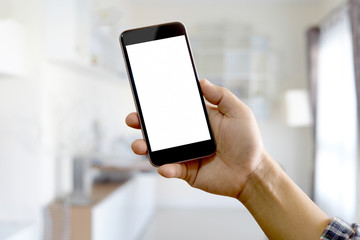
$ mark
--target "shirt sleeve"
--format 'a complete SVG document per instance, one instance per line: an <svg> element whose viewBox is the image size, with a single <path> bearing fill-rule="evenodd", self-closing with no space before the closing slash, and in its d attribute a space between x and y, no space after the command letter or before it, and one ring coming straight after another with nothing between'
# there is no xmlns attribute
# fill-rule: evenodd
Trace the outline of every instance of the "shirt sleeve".
<svg viewBox="0 0 360 240"><path fill-rule="evenodd" d="M323 240L360 240L360 225L355 223L351 225L341 219L337 217L332 217L328 225L322 235L320 239Z"/></svg>

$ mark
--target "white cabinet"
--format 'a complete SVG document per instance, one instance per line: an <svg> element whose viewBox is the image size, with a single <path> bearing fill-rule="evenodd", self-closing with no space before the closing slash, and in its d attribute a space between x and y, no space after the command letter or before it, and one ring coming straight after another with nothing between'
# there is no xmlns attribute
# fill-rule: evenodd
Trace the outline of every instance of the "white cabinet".
<svg viewBox="0 0 360 240"><path fill-rule="evenodd" d="M8 222L0 221L0 239L5 240L28 240L39 239L38 232L38 227L35 223L21 222Z"/></svg>
<svg viewBox="0 0 360 240"><path fill-rule="evenodd" d="M141 234L151 217L155 209L155 205L154 176L151 174L139 174L122 186L96 206L92 210L91 222L92 228L91 230L92 240L101 240L105 239L109 240L114 239L114 240L123 239L133 240L138 238L139 234Z"/></svg>
<svg viewBox="0 0 360 240"><path fill-rule="evenodd" d="M70 235L70 239L79 240L117 240L121 239L132 240L138 239L144 230L155 210L155 176L151 173L139 173L124 182L116 182L100 183L94 184L90 204L81 206L67 206L72 209L69 215L69 220L66 219L66 215L62 209L66 208L63 203L58 202L50 205L51 225L48 229L52 230L50 239L63 239Z"/></svg>

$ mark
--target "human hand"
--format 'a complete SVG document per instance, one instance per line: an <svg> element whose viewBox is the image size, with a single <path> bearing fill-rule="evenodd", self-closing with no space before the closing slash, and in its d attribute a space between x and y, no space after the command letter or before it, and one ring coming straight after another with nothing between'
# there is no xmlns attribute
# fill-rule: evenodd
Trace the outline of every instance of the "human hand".
<svg viewBox="0 0 360 240"><path fill-rule="evenodd" d="M205 98L213 105L207 105L208 114L217 145L216 153L209 157L182 163L167 164L159 167L158 171L163 177L184 179L192 186L211 193L233 197L239 199L254 217L269 239L319 239L329 221L329 217L315 204L305 194L286 174L276 162L266 153L257 124L251 110L227 89L213 85L205 80L199 81ZM133 142L132 147L133 151L138 154L147 154L146 141L138 139ZM137 113L130 113L126 119L126 123L131 127L139 129L140 125Z"/></svg>
<svg viewBox="0 0 360 240"><path fill-rule="evenodd" d="M206 80L201 80L200 85L205 98L213 105L207 105L209 118L217 146L216 153L212 156L182 163L167 164L159 167L158 172L163 176L169 178L177 178L184 179L192 186L211 193L238 198L243 190L248 177L256 168L262 160L265 154L265 151L257 124L252 112L249 108L227 89L212 84ZM133 151L137 154L143 155L147 154L146 142L142 139L138 139L133 142L132 147ZM130 113L126 119L127 125L140 130L140 123L137 113Z"/></svg>

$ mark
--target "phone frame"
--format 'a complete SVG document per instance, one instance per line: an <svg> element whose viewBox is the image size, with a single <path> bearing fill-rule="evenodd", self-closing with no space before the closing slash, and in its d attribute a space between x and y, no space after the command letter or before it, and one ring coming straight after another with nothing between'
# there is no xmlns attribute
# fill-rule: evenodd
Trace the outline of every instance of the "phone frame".
<svg viewBox="0 0 360 240"><path fill-rule="evenodd" d="M131 87L134 100L140 121L142 133L147 145L149 159L152 164L157 167L165 164L188 161L212 155L216 150L216 146L209 119L207 112L205 103L200 86L198 77L189 42L185 27L181 22L173 22L139 28L127 30L121 33L119 39L126 67L129 80ZM146 129L146 124L144 121L142 110L139 99L126 47L128 45L174 37L183 35L185 36L187 47L194 73L202 105L210 135L210 139L203 141L174 147L156 151L152 151L151 146Z"/></svg>

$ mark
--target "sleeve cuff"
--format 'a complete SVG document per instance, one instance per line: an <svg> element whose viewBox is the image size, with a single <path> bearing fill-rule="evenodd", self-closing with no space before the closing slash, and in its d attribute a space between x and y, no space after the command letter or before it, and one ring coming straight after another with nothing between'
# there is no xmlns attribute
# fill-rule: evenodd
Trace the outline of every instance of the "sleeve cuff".
<svg viewBox="0 0 360 240"><path fill-rule="evenodd" d="M333 217L330 221L322 235L320 239L323 240L334 240L332 239L341 240L346 240L351 239L355 236L356 238L354 239L358 239L355 234L355 231L350 224L337 217Z"/></svg>

